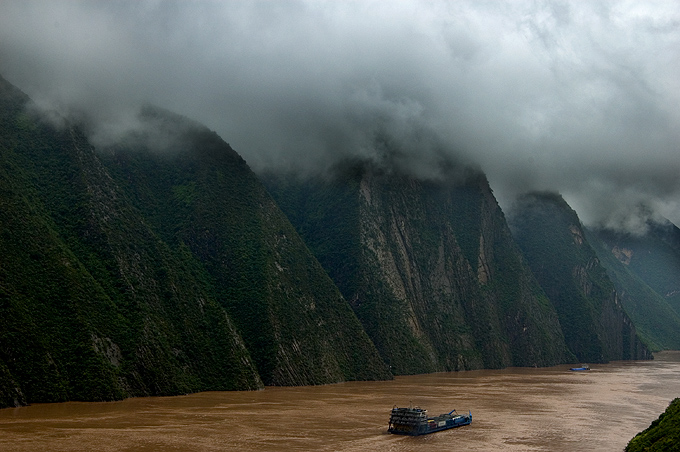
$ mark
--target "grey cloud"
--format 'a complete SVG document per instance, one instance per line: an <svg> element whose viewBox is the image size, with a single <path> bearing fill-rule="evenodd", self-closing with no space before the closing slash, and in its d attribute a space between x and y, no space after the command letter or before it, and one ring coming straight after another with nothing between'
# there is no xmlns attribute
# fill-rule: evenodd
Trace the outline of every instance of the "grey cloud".
<svg viewBox="0 0 680 452"><path fill-rule="evenodd" d="M341 156L376 157L376 136L390 136L410 166L423 175L436 168L444 155L479 166L487 173L498 199L506 206L517 192L534 189L559 190L588 223L633 224L648 216L663 215L680 224L680 158L680 77L680 5L674 1L531 1L510 3L469 1L340 2L308 1L271 2L97 1L88 2L4 0L0 5L0 72L42 104L65 111L83 110L100 123L98 138L109 136L127 123L131 106L151 102L202 122L226 139L256 170L275 165L309 169L328 167Z"/></svg>

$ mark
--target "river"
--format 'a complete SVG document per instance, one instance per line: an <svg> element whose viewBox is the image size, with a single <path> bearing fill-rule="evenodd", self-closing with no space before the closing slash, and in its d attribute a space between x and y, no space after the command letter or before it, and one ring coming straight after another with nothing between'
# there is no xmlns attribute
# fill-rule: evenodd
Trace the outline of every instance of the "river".
<svg viewBox="0 0 680 452"><path fill-rule="evenodd" d="M135 398L117 402L40 404L0 410L0 450L5 451L261 451L405 451L427 450L448 451L621 451L634 435L649 426L675 397L680 397L680 352L662 352L652 361L616 362L592 366L588 372L570 372L567 365L545 368L516 368L445 373L400 377L388 382L353 382L313 387L269 387L262 391L246 392L208 392L176 397ZM419 437L403 437L386 433L390 409L395 406L420 406L433 415L449 411L472 412L474 421L468 426Z"/></svg>

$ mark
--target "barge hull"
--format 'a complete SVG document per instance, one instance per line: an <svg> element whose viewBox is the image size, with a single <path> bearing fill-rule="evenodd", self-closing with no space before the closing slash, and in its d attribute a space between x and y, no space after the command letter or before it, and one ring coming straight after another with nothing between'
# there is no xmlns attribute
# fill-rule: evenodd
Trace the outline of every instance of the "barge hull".
<svg viewBox="0 0 680 452"><path fill-rule="evenodd" d="M471 424L472 420L471 412L466 415L453 415L454 411L431 418L427 416L427 411L419 408L393 408L391 416L388 431L389 433L413 436L417 436L463 426Z"/></svg>

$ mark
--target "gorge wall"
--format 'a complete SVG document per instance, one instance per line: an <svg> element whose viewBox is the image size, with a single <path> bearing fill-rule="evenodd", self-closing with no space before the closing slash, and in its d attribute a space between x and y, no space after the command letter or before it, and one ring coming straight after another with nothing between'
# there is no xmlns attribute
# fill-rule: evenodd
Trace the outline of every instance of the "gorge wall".
<svg viewBox="0 0 680 452"><path fill-rule="evenodd" d="M425 181L391 168L386 169L367 162L347 162L329 178L301 179L291 176L269 174L264 179L270 191L350 303L384 359L395 373L402 374L487 367L550 365L575 359L566 346L555 311L531 273L513 241L503 215L483 175L470 170L463 180Z"/></svg>
<svg viewBox="0 0 680 452"><path fill-rule="evenodd" d="M392 377L352 310L243 160L213 132L181 117L156 109L147 109L138 118L141 128L108 149L96 152L80 129L65 120L36 113L25 94L0 78L0 251L0 406L71 400L109 400L132 396L181 394L205 390L259 389L265 384L295 385L328 383L356 379L383 379ZM160 136L172 139L159 142L151 138Z"/></svg>
<svg viewBox="0 0 680 452"><path fill-rule="evenodd" d="M560 195L551 193L530 193L520 198L513 212L510 222L515 237L538 280L557 310L567 343L581 362L606 362L610 360L651 358L651 353L638 336L635 327L621 305L620 297L595 252L588 241L584 230L577 216Z"/></svg>

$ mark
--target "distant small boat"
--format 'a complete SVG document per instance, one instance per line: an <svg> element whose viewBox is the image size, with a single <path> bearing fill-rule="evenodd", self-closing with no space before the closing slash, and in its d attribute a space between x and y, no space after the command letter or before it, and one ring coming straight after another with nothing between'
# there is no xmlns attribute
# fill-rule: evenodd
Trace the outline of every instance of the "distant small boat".
<svg viewBox="0 0 680 452"><path fill-rule="evenodd" d="M433 417L428 417L426 410L417 407L399 408L395 406L392 410L390 417L388 433L416 436L432 433L443 430L468 425L472 422L472 417L470 412L466 415L457 414L455 409L450 412Z"/></svg>
<svg viewBox="0 0 680 452"><path fill-rule="evenodd" d="M591 368L587 365L583 365L582 367L578 367L570 368L570 371L589 371L590 369Z"/></svg>

